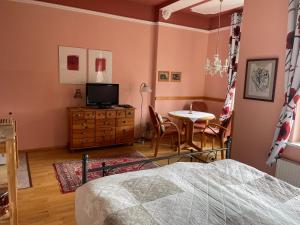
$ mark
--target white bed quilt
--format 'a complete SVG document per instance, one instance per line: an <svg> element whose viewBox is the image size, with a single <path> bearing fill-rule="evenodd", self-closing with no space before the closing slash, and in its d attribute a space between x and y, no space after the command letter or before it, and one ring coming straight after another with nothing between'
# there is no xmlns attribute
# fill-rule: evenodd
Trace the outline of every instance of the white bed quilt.
<svg viewBox="0 0 300 225"><path fill-rule="evenodd" d="M147 170L114 175L94 180L77 189L75 207L77 225L226 225L278 225L300 225L300 189L286 183L246 165L233 160L223 160L207 164L184 162L172 164L164 167Z"/></svg>

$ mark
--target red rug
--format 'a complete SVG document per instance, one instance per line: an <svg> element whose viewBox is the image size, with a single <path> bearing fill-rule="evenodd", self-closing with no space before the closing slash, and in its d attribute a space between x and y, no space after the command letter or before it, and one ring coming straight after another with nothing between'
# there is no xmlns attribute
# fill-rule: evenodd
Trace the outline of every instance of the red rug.
<svg viewBox="0 0 300 225"><path fill-rule="evenodd" d="M60 187L62 193L66 193L73 192L81 185L82 179L82 163L80 159L75 161L68 161L56 163L53 164ZM141 160L146 158L140 153L138 152L134 152L129 154L118 156L114 158L109 158L93 159L89 160L88 167L89 169L93 168L102 167L102 162L106 162L106 166L118 164L123 163L132 162ZM139 169L139 165L134 165L126 167L122 167L114 170L109 173L109 175L122 173L139 170L146 169L156 168L158 166L153 163L149 163L140 168ZM88 179L89 181L97 178L102 177L102 172L100 171L98 172L88 173Z"/></svg>

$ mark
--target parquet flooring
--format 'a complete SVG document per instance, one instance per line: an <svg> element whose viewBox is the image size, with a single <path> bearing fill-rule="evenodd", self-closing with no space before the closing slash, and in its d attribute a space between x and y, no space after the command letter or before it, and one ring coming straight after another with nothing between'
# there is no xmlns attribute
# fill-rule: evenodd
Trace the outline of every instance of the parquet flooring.
<svg viewBox="0 0 300 225"><path fill-rule="evenodd" d="M74 210L74 193L62 194L60 191L57 179L56 179L53 167L53 163L68 160L76 160L80 159L83 151L73 152L72 153L65 149L53 149L51 150L45 150L29 152L28 155L33 187L28 189L18 190L18 195L19 225L75 225ZM150 142L143 145L139 144L135 144L132 146L123 146L110 148L106 148L99 150L92 150L88 151L89 157L111 157L117 154L127 153L135 151L140 151L147 157L153 157L153 151L150 146ZM177 153L170 149L170 145L162 145L159 151L159 156Z"/></svg>

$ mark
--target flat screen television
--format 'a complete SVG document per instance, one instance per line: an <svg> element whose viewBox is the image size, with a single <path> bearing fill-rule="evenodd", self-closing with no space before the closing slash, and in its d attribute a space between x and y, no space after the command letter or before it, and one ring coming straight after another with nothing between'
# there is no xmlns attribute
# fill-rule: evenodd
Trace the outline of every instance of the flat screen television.
<svg viewBox="0 0 300 225"><path fill-rule="evenodd" d="M86 105L89 106L108 107L114 105L118 105L119 103L119 84L115 84L95 83L87 83L86 86Z"/></svg>

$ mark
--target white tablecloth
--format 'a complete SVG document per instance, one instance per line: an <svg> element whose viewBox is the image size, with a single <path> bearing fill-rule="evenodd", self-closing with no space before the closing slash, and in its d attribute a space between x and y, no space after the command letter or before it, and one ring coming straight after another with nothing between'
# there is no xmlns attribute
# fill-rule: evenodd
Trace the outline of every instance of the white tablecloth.
<svg viewBox="0 0 300 225"><path fill-rule="evenodd" d="M182 118L189 119L194 122L196 122L198 120L208 120L215 119L215 115L210 113L195 111L190 112L189 110L179 110L181 111L177 111L169 112L169 114L170 116Z"/></svg>

